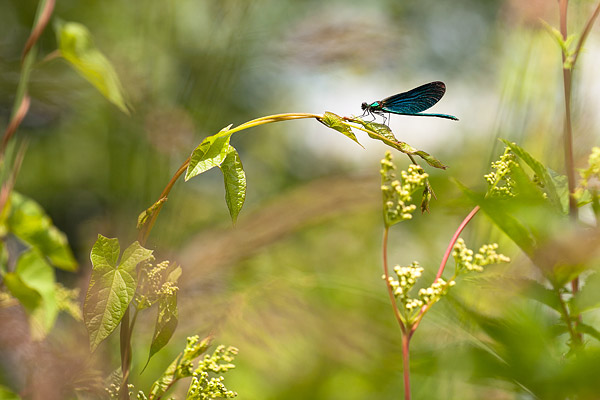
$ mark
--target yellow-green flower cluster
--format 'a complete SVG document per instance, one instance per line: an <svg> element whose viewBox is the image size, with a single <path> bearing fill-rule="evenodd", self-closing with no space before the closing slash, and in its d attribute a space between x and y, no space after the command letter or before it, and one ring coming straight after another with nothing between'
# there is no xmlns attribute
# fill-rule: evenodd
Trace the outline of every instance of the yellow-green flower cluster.
<svg viewBox="0 0 600 400"><path fill-rule="evenodd" d="M111 383L105 390L110 400L117 400L120 398L119 393L119 385L115 383ZM130 398L133 393L133 389L134 391L135 389L133 384L128 384L128 393ZM144 392L140 392L136 397L141 400L145 400L148 398L142 393ZM141 398L140 396L141 393Z"/></svg>
<svg viewBox="0 0 600 400"><path fill-rule="evenodd" d="M381 188L383 197L384 219L387 226L390 226L398 222L412 218L412 214L416 209L416 205L412 204L412 194L420 188L424 187L427 183L428 174L419 166L413 164L409 166L407 171L402 171L398 180L395 172L396 168L392 161L392 156L389 150L381 161L381 169L382 183Z"/></svg>
<svg viewBox="0 0 600 400"><path fill-rule="evenodd" d="M136 302L139 309L147 308L163 297L173 296L178 290L176 283L181 272L181 268L168 261L164 261L157 264L148 263L142 266L139 288L136 294Z"/></svg>
<svg viewBox="0 0 600 400"><path fill-rule="evenodd" d="M515 183L511 175L511 170L517 165L516 158L508 146L499 160L491 163L492 170L495 170L484 176L489 185L488 190L488 194L493 197L515 197Z"/></svg>
<svg viewBox="0 0 600 400"><path fill-rule="evenodd" d="M441 297L447 293L449 288L455 285L455 281L453 280L447 282L441 278L439 278L429 287L420 289L418 293L420 299L422 303L427 304L438 302Z"/></svg>
<svg viewBox="0 0 600 400"><path fill-rule="evenodd" d="M409 293L412 288L415 284L418 278L422 275L423 269L416 260L409 266L403 267L397 264L394 268L394 271L399 279L394 279L391 275L388 279L388 283L392 289L395 297L409 310L422 306L422 304L418 304L418 301L410 298ZM383 276L384 280L385 276Z"/></svg>
<svg viewBox="0 0 600 400"><path fill-rule="evenodd" d="M497 243L483 245L476 254L471 250L467 248L463 239L459 238L454 246L452 254L455 260L456 266L456 276L462 272L473 271L479 272L483 271L483 267L489 265L510 262L510 258L504 255L497 253L498 245Z"/></svg>
<svg viewBox="0 0 600 400"><path fill-rule="evenodd" d="M211 377L209 372L216 373L224 373L236 366L232 363L238 352L238 348L221 346L217 347L212 356L206 355L192 374L192 380L185 400L208 400L216 398L233 398L237 396L236 392L227 389L223 383L224 379L222 376L215 377Z"/></svg>
<svg viewBox="0 0 600 400"><path fill-rule="evenodd" d="M424 269L415 261L409 266L395 266L394 271L399 279L388 277L388 283L392 289L394 295L401 305L402 309L410 313L418 310L425 305L436 302L447 292L449 288L455 284L455 281L446 282L441 278L435 281L430 287L420 289L418 293L418 298L410 298L409 293L414 286L416 282L421 276Z"/></svg>
<svg viewBox="0 0 600 400"><path fill-rule="evenodd" d="M595 197L599 190L597 181L595 185L590 185L590 180L595 179L596 181L600 180L600 147L593 147L590 155L588 159L588 168L580 170L580 175L582 179L579 184L574 194L576 198L580 199L583 195L585 189L589 189Z"/></svg>

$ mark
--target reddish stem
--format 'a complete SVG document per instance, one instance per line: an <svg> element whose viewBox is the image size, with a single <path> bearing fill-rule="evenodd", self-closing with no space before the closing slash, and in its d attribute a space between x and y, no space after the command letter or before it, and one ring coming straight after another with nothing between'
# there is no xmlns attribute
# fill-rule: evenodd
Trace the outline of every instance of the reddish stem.
<svg viewBox="0 0 600 400"><path fill-rule="evenodd" d="M439 268L436 276L434 282L438 280L441 277L453 248L460 235L466 226L470 221L477 213L481 209L477 205L465 218L459 226L455 232L447 248Z"/></svg>
<svg viewBox="0 0 600 400"><path fill-rule="evenodd" d="M434 281L435 282L441 277L453 248L460 235L466 226L472 219L477 213L481 209L477 205L464 219L459 226L455 232L447 248L440 265L438 272ZM414 324L412 325L408 334L410 340L420 323L424 315L433 303L429 303L422 307L419 314L415 320Z"/></svg>
<svg viewBox="0 0 600 400"><path fill-rule="evenodd" d="M411 400L410 379L409 353L410 335L405 335L405 333L402 337L402 342L403 364L404 389L404 400Z"/></svg>
<svg viewBox="0 0 600 400"><path fill-rule="evenodd" d="M44 6L44 8L41 12L35 26L34 26L30 35L24 47L21 60L23 62L27 54L38 40L44 30L50 19L55 5L55 0L47 0Z"/></svg>
<svg viewBox="0 0 600 400"><path fill-rule="evenodd" d="M384 274L386 286L387 290L394 313L402 332L403 338L407 332L401 316L397 306L393 290L389 283L389 271L387 257L387 247L389 232L389 227L386 227L384 231L383 244L383 260Z"/></svg>
<svg viewBox="0 0 600 400"><path fill-rule="evenodd" d="M30 97L26 94L19 105L16 112L14 116L11 120L5 131L2 142L0 150L0 154L4 154L4 152L9 141L16 131L25 117L29 109L30 105Z"/></svg>

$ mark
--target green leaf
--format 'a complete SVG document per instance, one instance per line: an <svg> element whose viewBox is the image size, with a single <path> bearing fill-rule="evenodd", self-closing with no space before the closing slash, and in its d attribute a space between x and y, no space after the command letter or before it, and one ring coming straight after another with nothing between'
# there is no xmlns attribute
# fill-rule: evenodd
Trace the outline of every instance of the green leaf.
<svg viewBox="0 0 600 400"><path fill-rule="evenodd" d="M75 271L77 268L77 263L68 244L66 235L55 227L40 205L34 201L20 194L13 191L10 198L10 209L6 224L7 230L12 233L23 242L36 249L44 256L48 258L53 265L58 268L69 271Z"/></svg>
<svg viewBox="0 0 600 400"><path fill-rule="evenodd" d="M358 144L362 146L357 139L350 126L345 123L341 117L333 113L329 112L325 112L322 118L318 120L326 126L339 132L343 134Z"/></svg>
<svg viewBox="0 0 600 400"><path fill-rule="evenodd" d="M5 400L20 400L21 398L20 396L9 389L7 387L0 385L0 399Z"/></svg>
<svg viewBox="0 0 600 400"><path fill-rule="evenodd" d="M175 291L173 294L160 299L158 306L158 313L153 337L148 358L148 360L168 343L172 336L178 324L177 295Z"/></svg>
<svg viewBox="0 0 600 400"><path fill-rule="evenodd" d="M139 214L137 222L137 229L139 229L148 222L148 220L153 213L158 209L167 201L167 197L163 197L157 201L151 206Z"/></svg>
<svg viewBox="0 0 600 400"><path fill-rule="evenodd" d="M583 334L586 334L594 338L599 341L600 341L600 333L597 329L592 326L585 324L581 322L578 322L575 326L576 331Z"/></svg>
<svg viewBox="0 0 600 400"><path fill-rule="evenodd" d="M426 152L421 150L419 150L408 154L413 154L418 156L425 160L430 166L441 169L445 169L449 168L440 161ZM405 144L406 143L400 142L401 144Z"/></svg>
<svg viewBox="0 0 600 400"><path fill-rule="evenodd" d="M175 289L172 292L164 294L159 301L157 318L153 337L146 366L154 354L164 347L170 340L177 326L178 322L177 295L177 289ZM179 265L170 270L164 282L172 283L175 288L179 278L182 273L182 269Z"/></svg>
<svg viewBox="0 0 600 400"><path fill-rule="evenodd" d="M432 197L434 194L432 187L430 185L429 181L427 180L426 184L423 191L420 208L422 213L429 212L429 207L430 201Z"/></svg>
<svg viewBox="0 0 600 400"><path fill-rule="evenodd" d="M216 134L205 138L199 146L192 153L185 177L185 181L186 181L198 175L215 167L219 167L228 155L230 148L229 142L232 133L228 132L232 125L229 125Z"/></svg>
<svg viewBox="0 0 600 400"><path fill-rule="evenodd" d="M6 274L6 284L11 292L24 306L30 318L30 323L32 330L32 336L38 340L44 338L54 325L59 309L55 289L55 279L54 270L36 250L31 249L21 254L17 261L15 272Z"/></svg>
<svg viewBox="0 0 600 400"><path fill-rule="evenodd" d="M368 133L369 137L374 139L381 140L380 136L381 136L393 142L398 142L397 138L396 138L391 130L387 125L373 122L368 122L360 120L360 123L367 129L373 133Z"/></svg>
<svg viewBox="0 0 600 400"><path fill-rule="evenodd" d="M93 266L91 278L84 304L84 318L89 337L91 350L95 350L100 343L113 332L121 320L134 296L137 285L137 278L136 267L139 263L152 258L152 251L144 248L136 241L124 251L119 263L117 264L120 248L117 238L109 239L100 234L91 251L91 259Z"/></svg>
<svg viewBox="0 0 600 400"><path fill-rule="evenodd" d="M577 315L587 311L596 309L600 307L600 273L596 272L585 280L584 284L571 300L570 303L573 314Z"/></svg>
<svg viewBox="0 0 600 400"><path fill-rule="evenodd" d="M200 341L199 340L191 341L189 337L185 352L180 353L164 372L159 379L154 382L150 390L149 397L153 399L162 397L164 394L177 380L191 376L193 368L186 368L186 366L190 366L194 360L207 350L211 342L211 338L210 336Z"/></svg>
<svg viewBox="0 0 600 400"><path fill-rule="evenodd" d="M33 312L41 304L41 295L37 291L26 284L16 272L8 272L3 277L4 283L11 294L14 297L20 302L27 311L29 313Z"/></svg>
<svg viewBox="0 0 600 400"><path fill-rule="evenodd" d="M226 200L230 215L234 224L244 203L246 194L246 177L239 155L235 149L230 146L230 150L220 167L224 177Z"/></svg>
<svg viewBox="0 0 600 400"><path fill-rule="evenodd" d="M115 105L123 112L129 115L129 111L124 98L124 94L122 86L117 74L111 63L95 45L90 32L85 26L79 23L71 22L60 23L59 21L55 26L57 37L58 46L62 56L81 75L97 89L108 100Z"/></svg>
<svg viewBox="0 0 600 400"><path fill-rule="evenodd" d="M472 191L456 180L457 185L469 199L481 207L481 210L485 212L495 225L500 229L528 255L533 256L536 245L536 241L531 231L524 226L510 211L507 206L508 201L504 200L490 199L485 199L483 195L478 194Z"/></svg>
<svg viewBox="0 0 600 400"><path fill-rule="evenodd" d="M558 296L556 291L548 288L541 284L537 281L530 279L524 279L523 282L527 286L524 292L525 296L537 301L561 313L563 312L561 305L558 299Z"/></svg>
<svg viewBox="0 0 600 400"><path fill-rule="evenodd" d="M512 152L527 164L537 176L543 185L544 189L547 194L550 201L556 209L562 212L563 210L560 197L555 185L555 181L546 167L540 162L533 157L525 150L516 144L503 139L500 140L513 151Z"/></svg>

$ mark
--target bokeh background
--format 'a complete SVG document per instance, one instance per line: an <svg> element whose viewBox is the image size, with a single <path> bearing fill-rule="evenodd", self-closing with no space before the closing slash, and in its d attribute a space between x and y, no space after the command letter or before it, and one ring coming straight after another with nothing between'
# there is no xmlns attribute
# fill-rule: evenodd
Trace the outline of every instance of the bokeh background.
<svg viewBox="0 0 600 400"><path fill-rule="evenodd" d="M430 118L392 116L389 124L399 139L434 155L451 167L445 171L426 168L437 196L428 213L393 228L389 256L393 265L421 261L428 280L434 276L450 236L471 207L452 180L481 190L489 163L502 150L497 138L514 140L557 171L562 172L563 95L560 50L551 35L541 26L540 18L557 27L557 1L541 0L372 1L260 0L150 0L140 1L59 0L53 16L86 25L119 74L134 110L130 118L119 111L60 59L34 69L30 89L33 105L18 134L29 139L29 147L15 189L38 201L67 236L80 263L80 272L58 276L66 286L86 288L90 272L89 251L98 234L119 238L122 244L135 240L137 215L155 201L170 177L202 139L228 125L275 113L332 111L340 115L359 115L362 101L374 101L430 81L444 80L448 92L433 110L458 116L459 122ZM184 346L186 335L215 333L217 342L240 348L235 370L227 374L227 386L240 393L239 399L401 399L402 382L400 333L393 316L381 276L381 212L379 162L387 148L363 135L358 137L365 149L311 119L266 125L234 135L231 143L238 149L248 178L248 198L235 228L229 220L221 174L214 170L188 182L177 182L147 244L159 258L181 262L180 325L170 344L152 359L142 374L153 329L154 314L143 315L135 329L132 383L144 391ZM434 307L412 341L412 371L414 399L526 399L516 385L478 376L470 348L481 346L481 334L443 300ZM471 248L495 239L516 262L507 267L493 267L480 278L465 280L455 287L453 298L492 314L514 290L501 283L504 276L526 273L528 266L516 248L480 216L464 235ZM594 29L574 75L575 161L580 167L598 138L600 119L600 30ZM0 2L0 119L2 126L8 121L18 80L20 55L35 15L36 0L4 0ZM85 329L64 315L48 341L56 359L85 352ZM89 362L80 359L81 365L107 373L118 366L118 336L113 335ZM0 376L5 384L20 386L19 355L5 349ZM580 31L593 5L591 1L571 1L570 30ZM53 29L47 29L40 42L40 54L48 54L57 47ZM397 153L394 160L404 169L410 160ZM67 376L76 376L79 368L65 369Z"/></svg>

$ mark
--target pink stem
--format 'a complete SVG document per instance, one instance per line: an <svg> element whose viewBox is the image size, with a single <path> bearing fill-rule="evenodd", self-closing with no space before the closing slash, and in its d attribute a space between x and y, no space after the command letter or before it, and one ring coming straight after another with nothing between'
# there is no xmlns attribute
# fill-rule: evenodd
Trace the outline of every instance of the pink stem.
<svg viewBox="0 0 600 400"><path fill-rule="evenodd" d="M465 218L459 226L455 232L447 248L443 258L440 265L438 272L434 281L435 282L441 277L453 248L460 235L466 226L470 221L477 213L481 209L477 205Z"/></svg>

